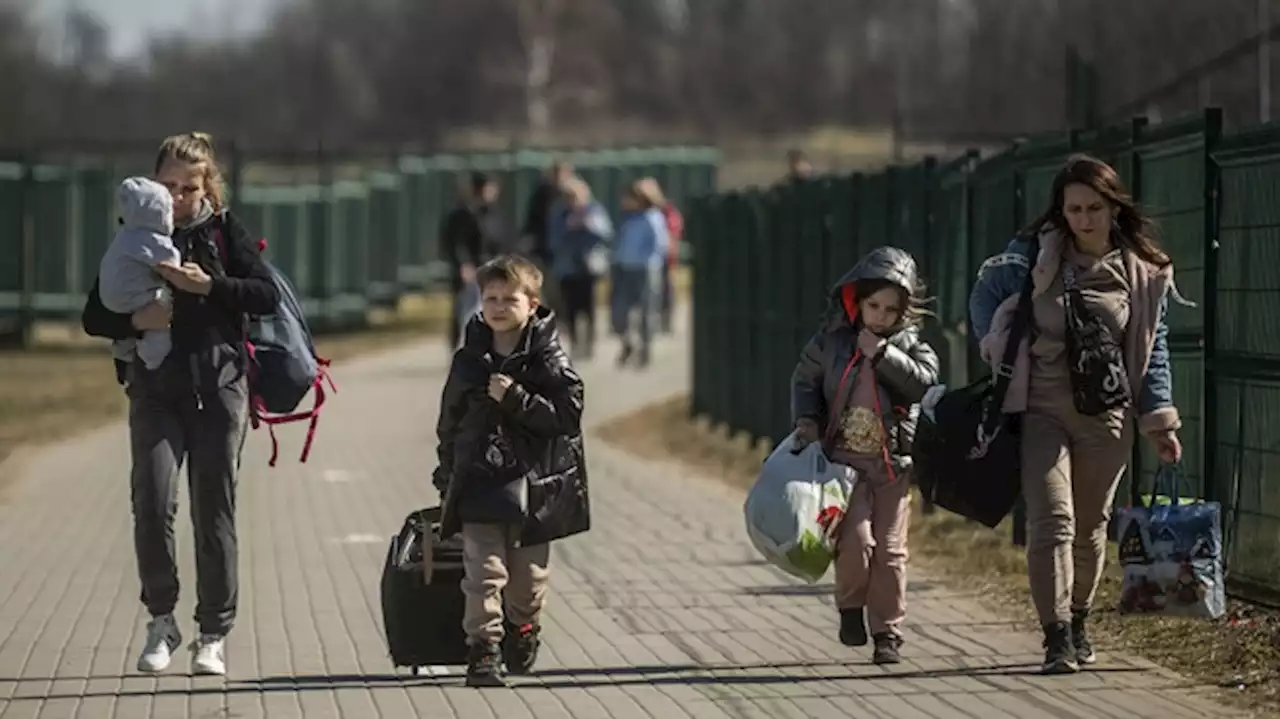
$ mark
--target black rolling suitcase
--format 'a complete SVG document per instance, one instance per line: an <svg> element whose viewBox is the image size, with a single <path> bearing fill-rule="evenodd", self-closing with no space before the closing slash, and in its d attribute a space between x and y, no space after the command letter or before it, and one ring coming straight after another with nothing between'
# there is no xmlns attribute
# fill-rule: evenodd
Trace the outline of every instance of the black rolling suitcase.
<svg viewBox="0 0 1280 719"><path fill-rule="evenodd" d="M466 638L462 627L464 600L460 584L463 577L462 546L460 536L441 543L438 538L441 508L433 507L413 512L407 516L399 534L392 538L384 566L381 585L383 619L390 656L395 667L409 667L413 673L428 666L465 664L467 652ZM430 577L424 564L423 546L430 546Z"/></svg>

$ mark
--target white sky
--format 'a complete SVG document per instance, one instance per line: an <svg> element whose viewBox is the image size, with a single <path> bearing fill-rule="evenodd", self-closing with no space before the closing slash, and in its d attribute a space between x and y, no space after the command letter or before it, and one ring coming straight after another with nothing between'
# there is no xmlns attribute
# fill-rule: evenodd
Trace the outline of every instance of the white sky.
<svg viewBox="0 0 1280 719"><path fill-rule="evenodd" d="M144 50L148 36L154 33L182 29L207 28L206 36L221 37L251 33L261 28L279 0L34 0L37 16L49 30L50 39L60 38L59 21L63 12L76 4L91 11L105 23L111 31L112 51L118 57L134 56Z"/></svg>

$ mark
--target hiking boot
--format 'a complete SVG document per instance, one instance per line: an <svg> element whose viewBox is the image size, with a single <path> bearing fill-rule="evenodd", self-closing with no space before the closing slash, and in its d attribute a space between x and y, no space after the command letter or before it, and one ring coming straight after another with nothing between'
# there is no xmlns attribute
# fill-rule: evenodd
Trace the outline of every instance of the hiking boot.
<svg viewBox="0 0 1280 719"><path fill-rule="evenodd" d="M1088 636L1086 624L1089 610L1072 610L1071 634L1077 662L1081 665L1091 665L1097 663L1097 658Z"/></svg>
<svg viewBox="0 0 1280 719"><path fill-rule="evenodd" d="M901 662L900 648L904 644L902 637L884 632L873 635L874 647L872 662L877 665L896 664Z"/></svg>
<svg viewBox="0 0 1280 719"><path fill-rule="evenodd" d="M472 644L469 648L465 684L469 687L502 687L507 686L501 674L501 652L498 644Z"/></svg>
<svg viewBox="0 0 1280 719"><path fill-rule="evenodd" d="M865 646L868 642L864 608L844 609L840 610L840 619L839 640L844 646L857 647Z"/></svg>
<svg viewBox="0 0 1280 719"><path fill-rule="evenodd" d="M1041 672L1043 674L1065 674L1079 672L1079 667L1075 647L1072 640L1071 627L1067 622L1054 622L1044 625L1045 640L1044 638L1045 657Z"/></svg>
<svg viewBox="0 0 1280 719"><path fill-rule="evenodd" d="M192 647L193 654L192 667L192 673L196 675L205 675L222 676L226 674L225 651L225 637L215 634L201 634Z"/></svg>
<svg viewBox="0 0 1280 719"><path fill-rule="evenodd" d="M173 651L183 644L181 633L172 614L166 614L151 619L147 625L147 634L143 649L137 662L138 671L146 673L156 673L164 671L170 664Z"/></svg>
<svg viewBox="0 0 1280 719"><path fill-rule="evenodd" d="M540 626L533 624L528 624L520 627L508 626L503 642L502 650L505 667L508 673L514 675L524 675L530 673L536 661L540 643Z"/></svg>

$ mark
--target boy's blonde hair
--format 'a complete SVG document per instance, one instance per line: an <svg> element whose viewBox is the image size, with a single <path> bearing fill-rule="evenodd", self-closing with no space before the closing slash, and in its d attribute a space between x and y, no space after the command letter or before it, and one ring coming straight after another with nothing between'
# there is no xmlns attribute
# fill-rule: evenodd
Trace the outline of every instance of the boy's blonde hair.
<svg viewBox="0 0 1280 719"><path fill-rule="evenodd" d="M222 176L218 165L212 136L202 132L189 132L168 137L162 142L157 155L154 172L158 174L165 163L171 160L199 166L203 169L206 192L215 211L221 211L225 206L225 189Z"/></svg>
<svg viewBox="0 0 1280 719"><path fill-rule="evenodd" d="M497 282L513 285L532 299L540 301L543 282L543 273L532 261L518 255L508 254L493 258L476 270L476 282L482 292L488 285Z"/></svg>

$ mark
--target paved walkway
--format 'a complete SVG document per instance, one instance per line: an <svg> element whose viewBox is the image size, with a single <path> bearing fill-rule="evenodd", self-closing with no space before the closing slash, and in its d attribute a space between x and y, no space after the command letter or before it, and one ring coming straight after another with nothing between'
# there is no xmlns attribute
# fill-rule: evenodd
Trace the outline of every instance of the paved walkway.
<svg viewBox="0 0 1280 719"><path fill-rule="evenodd" d="M337 368L340 390L328 407L310 464L287 461L300 445L299 431L283 432L281 467L267 469L265 437L251 437L240 487L242 607L229 647L227 679L188 677L185 650L159 679L132 671L145 619L139 605L131 545L124 427L118 424L38 454L0 502L0 718L293 717L514 719L672 717L851 717L1025 719L1036 717L1231 717L1174 676L1138 661L1108 657L1098 669L1069 677L1036 677L1040 640L922 577L912 579L906 664L885 670L837 644L827 585L801 587L761 563L743 536L740 492L665 465L639 462L597 441L589 446L596 529L556 546L546 648L537 674L506 690L465 690L457 673L412 679L394 674L383 645L377 587L386 542L408 511L435 500L429 482L443 355L437 342ZM684 341L667 340L647 375L616 371L607 360L586 368L590 421L597 422L682 390L689 382ZM188 635L194 585L189 523L178 527L186 591L178 614Z"/></svg>

